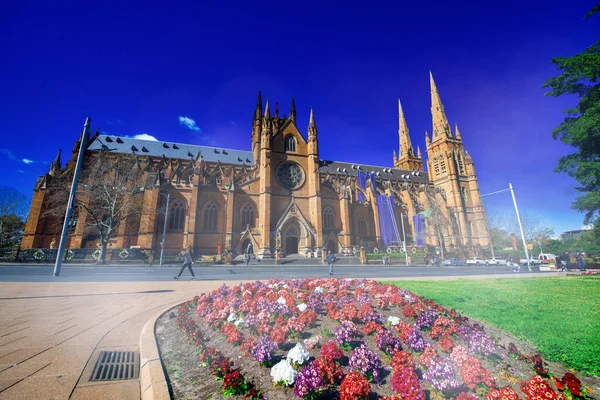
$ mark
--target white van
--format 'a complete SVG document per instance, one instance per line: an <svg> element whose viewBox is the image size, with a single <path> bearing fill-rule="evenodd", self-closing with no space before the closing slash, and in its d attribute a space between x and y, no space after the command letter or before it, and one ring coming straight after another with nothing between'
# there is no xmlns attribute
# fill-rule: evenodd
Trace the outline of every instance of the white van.
<svg viewBox="0 0 600 400"><path fill-rule="evenodd" d="M556 255L548 253L540 253L539 257L538 258L543 264L554 263L556 262Z"/></svg>

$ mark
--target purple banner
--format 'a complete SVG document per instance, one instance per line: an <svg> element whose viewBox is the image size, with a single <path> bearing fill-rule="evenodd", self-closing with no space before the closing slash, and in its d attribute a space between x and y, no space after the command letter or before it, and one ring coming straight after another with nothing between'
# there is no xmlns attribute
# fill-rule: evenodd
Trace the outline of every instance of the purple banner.
<svg viewBox="0 0 600 400"><path fill-rule="evenodd" d="M366 175L363 171L359 170L357 172L357 180L358 186L364 190L366 190L366 183L367 177ZM365 201L365 197L363 193L359 189L358 194L358 200L359 202L363 202Z"/></svg>
<svg viewBox="0 0 600 400"><path fill-rule="evenodd" d="M399 239L394 228L393 219L395 219L395 215L393 198L390 197L390 201L388 201L388 196L384 195L380 195L376 197L379 210L379 215L381 236L384 246L398 245Z"/></svg>
<svg viewBox="0 0 600 400"><path fill-rule="evenodd" d="M371 186L374 194L377 195L376 184L376 178L375 173L370 173Z"/></svg>
<svg viewBox="0 0 600 400"><path fill-rule="evenodd" d="M424 246L425 244L425 239L424 241L425 233L425 225L424 216L423 216L419 214L413 216L413 223L415 235L415 245L418 246Z"/></svg>

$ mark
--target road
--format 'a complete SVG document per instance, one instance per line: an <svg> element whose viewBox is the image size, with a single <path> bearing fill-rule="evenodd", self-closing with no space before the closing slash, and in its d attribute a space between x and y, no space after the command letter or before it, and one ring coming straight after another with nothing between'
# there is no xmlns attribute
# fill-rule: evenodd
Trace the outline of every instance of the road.
<svg viewBox="0 0 600 400"><path fill-rule="evenodd" d="M146 266L62 266L60 277L53 277L53 264L44 265L0 264L0 282L133 282L172 281L172 277L178 273L179 266L150 267ZM335 265L333 277L350 278L415 278L449 276L463 276L509 274L505 266L445 266L437 268L427 268L423 266L409 266L353 265ZM246 266L238 264L234 266L212 265L195 265L194 269L197 280L205 281L224 280L265 280L273 278L289 279L294 278L328 277L328 266L304 265L275 266L257 265ZM191 277L187 268L180 279L188 281Z"/></svg>

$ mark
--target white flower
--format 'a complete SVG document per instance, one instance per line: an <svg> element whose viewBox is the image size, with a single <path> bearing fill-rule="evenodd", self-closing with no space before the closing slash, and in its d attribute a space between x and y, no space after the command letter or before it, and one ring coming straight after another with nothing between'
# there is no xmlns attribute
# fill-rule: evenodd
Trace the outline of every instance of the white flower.
<svg viewBox="0 0 600 400"><path fill-rule="evenodd" d="M301 343L296 343L295 347L289 351L287 356L287 360L296 364L301 365L308 361L310 357L309 353L304 347Z"/></svg>
<svg viewBox="0 0 600 400"><path fill-rule="evenodd" d="M307 305L304 303L302 303L297 306L297 308L301 311L299 312L303 312L307 309Z"/></svg>
<svg viewBox="0 0 600 400"><path fill-rule="evenodd" d="M238 327L243 324L244 324L245 321L244 318L240 318L238 319L237 319L234 323L236 327Z"/></svg>
<svg viewBox="0 0 600 400"><path fill-rule="evenodd" d="M288 284L284 284L283 287L283 288L288 289L289 288Z"/></svg>
<svg viewBox="0 0 600 400"><path fill-rule="evenodd" d="M232 313L228 316L227 321L228 322L232 322L236 321L238 317L237 316L235 313Z"/></svg>
<svg viewBox="0 0 600 400"><path fill-rule="evenodd" d="M292 385L295 381L297 375L297 371L293 369L293 368L287 360L282 360L278 363L272 367L270 374L274 382L279 383L286 385Z"/></svg>
<svg viewBox="0 0 600 400"><path fill-rule="evenodd" d="M398 317L393 316L389 316L387 320L387 321L390 325L394 326L399 324L400 320Z"/></svg>
<svg viewBox="0 0 600 400"><path fill-rule="evenodd" d="M322 287L318 286L319 287L316 287L314 291L319 293L323 293L324 291Z"/></svg>
<svg viewBox="0 0 600 400"><path fill-rule="evenodd" d="M278 303L282 305L286 305L286 301L283 297L279 297L277 300L277 304Z"/></svg>

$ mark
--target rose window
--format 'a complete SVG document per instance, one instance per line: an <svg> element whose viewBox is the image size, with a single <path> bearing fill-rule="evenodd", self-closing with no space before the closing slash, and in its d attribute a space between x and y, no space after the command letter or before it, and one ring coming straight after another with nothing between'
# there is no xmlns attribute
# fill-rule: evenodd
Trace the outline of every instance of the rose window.
<svg viewBox="0 0 600 400"><path fill-rule="evenodd" d="M301 186L304 180L304 173L302 169L297 163L286 162L279 165L276 172L276 176L279 183L287 188L291 189L295 189Z"/></svg>

